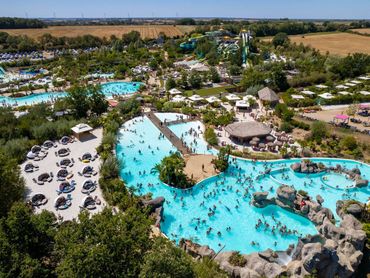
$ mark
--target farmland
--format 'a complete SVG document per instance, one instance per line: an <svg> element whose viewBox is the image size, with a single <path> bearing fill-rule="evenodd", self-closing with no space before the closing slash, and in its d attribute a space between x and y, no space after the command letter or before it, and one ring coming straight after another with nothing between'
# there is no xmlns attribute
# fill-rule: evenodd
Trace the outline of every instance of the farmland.
<svg viewBox="0 0 370 278"><path fill-rule="evenodd" d="M352 29L352 31L363 34L367 34L370 35L370 28L365 28L363 29Z"/></svg>
<svg viewBox="0 0 370 278"><path fill-rule="evenodd" d="M328 34L301 35L294 36L290 36L291 41L298 44L302 43L305 45L309 45L314 48L318 49L322 53L326 53L327 51L331 54L335 54L337 55L344 56L350 53L355 53L357 52L370 54L370 37L352 34L346 33L326 33Z"/></svg>
<svg viewBox="0 0 370 278"><path fill-rule="evenodd" d="M88 34L102 38L104 37L108 38L113 35L120 37L124 34L128 33L131 31L136 31L140 32L142 38L158 38L159 33L163 32L165 34L170 37L180 36L187 32L191 31L191 27L187 26L184 29L182 26L164 25L123 25L121 26L52 26L45 29L3 29L0 31L9 33L11 35L26 35L34 39L37 39L45 33L49 33L53 36L58 37L74 37L86 35Z"/></svg>

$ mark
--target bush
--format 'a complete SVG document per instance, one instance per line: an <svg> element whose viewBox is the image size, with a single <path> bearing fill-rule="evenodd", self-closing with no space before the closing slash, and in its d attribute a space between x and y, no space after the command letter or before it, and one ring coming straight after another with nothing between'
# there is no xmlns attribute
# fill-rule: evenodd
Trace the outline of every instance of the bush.
<svg viewBox="0 0 370 278"><path fill-rule="evenodd" d="M241 252L233 252L229 259L229 263L233 265L234 266L244 267L247 263L247 260L239 253Z"/></svg>
<svg viewBox="0 0 370 278"><path fill-rule="evenodd" d="M292 120L291 119L290 124L293 126L307 131L310 130L310 125L303 122L298 121L294 120Z"/></svg>
<svg viewBox="0 0 370 278"><path fill-rule="evenodd" d="M298 193L299 194L304 197L307 197L308 195L308 193L307 192L303 190L299 190Z"/></svg>
<svg viewBox="0 0 370 278"><path fill-rule="evenodd" d="M213 128L206 128L204 136L205 136L205 141L206 139L207 143L213 146L216 146L218 143L217 137L215 133Z"/></svg>
<svg viewBox="0 0 370 278"><path fill-rule="evenodd" d="M346 136L340 140L339 145L341 148L346 150L353 151L358 147L358 144L356 138L352 136Z"/></svg>
<svg viewBox="0 0 370 278"><path fill-rule="evenodd" d="M5 145L2 148L7 156L15 159L19 162L23 161L25 158L28 151L32 146L33 145L31 141L26 138L20 138L18 139L14 139L7 141Z"/></svg>
<svg viewBox="0 0 370 278"><path fill-rule="evenodd" d="M113 155L110 155L103 161L100 167L100 173L102 178L105 179L111 179L118 178L119 174L120 166L118 159Z"/></svg>
<svg viewBox="0 0 370 278"><path fill-rule="evenodd" d="M285 132L288 133L292 132L293 128L293 127L289 122L283 121L285 122L282 122L280 126L280 130Z"/></svg>
<svg viewBox="0 0 370 278"><path fill-rule="evenodd" d="M325 122L319 121L314 121L311 127L311 138L317 142L321 142L323 138L324 139L327 138L329 134L327 125Z"/></svg>

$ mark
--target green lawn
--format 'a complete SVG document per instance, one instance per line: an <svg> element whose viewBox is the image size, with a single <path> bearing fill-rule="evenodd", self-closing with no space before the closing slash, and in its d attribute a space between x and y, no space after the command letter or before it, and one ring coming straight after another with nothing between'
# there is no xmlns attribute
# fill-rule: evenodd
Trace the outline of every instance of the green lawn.
<svg viewBox="0 0 370 278"><path fill-rule="evenodd" d="M234 88L234 86L233 85L229 85L227 86L211 88L205 88L193 91L194 90L188 90L184 92L184 95L189 96L194 95L192 94L197 94L203 97L205 97L213 95L217 95L220 93L226 92L226 89L230 88Z"/></svg>

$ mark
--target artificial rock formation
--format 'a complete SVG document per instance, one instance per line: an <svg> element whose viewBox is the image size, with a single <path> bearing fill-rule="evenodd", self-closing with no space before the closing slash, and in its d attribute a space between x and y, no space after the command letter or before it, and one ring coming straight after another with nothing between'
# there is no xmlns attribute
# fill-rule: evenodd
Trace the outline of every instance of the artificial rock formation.
<svg viewBox="0 0 370 278"><path fill-rule="evenodd" d="M215 257L215 261L219 263L220 267L233 277L277 277L280 275L291 277L303 277L311 275L328 278L341 277L345 278L353 276L361 261L363 255L362 251L366 240L366 234L362 229L361 223L352 215L348 214L351 210L351 205L347 206L345 212L342 208L343 204L339 202L337 204L342 220L339 226L334 225L335 221L332 212L328 209L321 206L324 201L321 196L316 197L320 202L315 202L310 197L298 195L294 188L285 185L278 188L276 198L267 199L267 192L258 192L254 194L252 203L260 207L273 203L295 212L304 216L311 220L316 226L319 234L299 239L298 243L294 249L293 245L284 252L275 252L269 249L263 252L254 253L242 256L246 259L246 265L242 267L238 266L233 266L229 261L232 252L222 252ZM298 209L297 204L301 204L304 199L305 205ZM291 261L286 264L287 259Z"/></svg>

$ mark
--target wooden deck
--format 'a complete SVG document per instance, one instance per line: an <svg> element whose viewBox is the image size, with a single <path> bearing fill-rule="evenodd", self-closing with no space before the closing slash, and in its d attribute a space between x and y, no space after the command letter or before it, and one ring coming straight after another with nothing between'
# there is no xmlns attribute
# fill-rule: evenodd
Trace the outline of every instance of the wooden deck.
<svg viewBox="0 0 370 278"><path fill-rule="evenodd" d="M167 124L166 124L159 119L153 112L149 112L145 114L147 115L147 116L152 122L162 133L177 149L180 152L184 155L188 155L192 154L191 150L185 146L184 145L182 141L168 128Z"/></svg>

